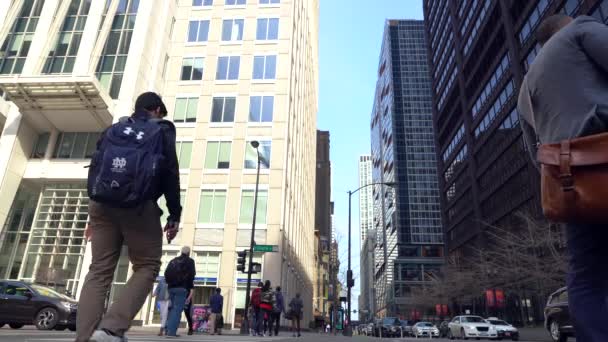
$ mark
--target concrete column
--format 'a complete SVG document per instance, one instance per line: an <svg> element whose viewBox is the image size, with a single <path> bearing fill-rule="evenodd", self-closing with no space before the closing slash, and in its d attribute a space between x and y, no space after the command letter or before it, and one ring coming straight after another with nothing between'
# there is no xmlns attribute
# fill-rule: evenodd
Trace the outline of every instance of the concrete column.
<svg viewBox="0 0 608 342"><path fill-rule="evenodd" d="M10 163L13 152L17 143L17 134L21 125L22 117L17 107L11 104L7 116L6 122L0 138L0 227L3 227L10 209L25 167L15 170Z"/></svg>
<svg viewBox="0 0 608 342"><path fill-rule="evenodd" d="M59 0L45 0L42 10L41 15L36 28L28 54L28 56L24 65L22 73L23 76L31 76L40 72L39 68L40 64L39 62L44 56L46 52L44 48L48 45L49 37L49 32L52 32L51 27L55 16L56 8L60 5Z"/></svg>
<svg viewBox="0 0 608 342"><path fill-rule="evenodd" d="M50 133L49 139L45 153L44 158L46 160L51 159L57 143L57 140L59 136L59 132L57 129L53 128Z"/></svg>
<svg viewBox="0 0 608 342"><path fill-rule="evenodd" d="M93 1L90 7L78 52L75 62L73 73L76 76L80 76L89 75L89 70L95 67L91 67L93 52L99 33L99 28L102 18L103 12L106 1Z"/></svg>
<svg viewBox="0 0 608 342"><path fill-rule="evenodd" d="M119 101L114 111L120 115L128 115L131 111L137 95L143 90L142 85L147 85L147 76L139 73L143 69L147 70L145 63L149 66L149 54L152 42L150 35L151 27L155 24L152 20L157 18L157 7L158 1L141 1L138 10L126 64L119 96ZM160 53L158 50L154 53Z"/></svg>

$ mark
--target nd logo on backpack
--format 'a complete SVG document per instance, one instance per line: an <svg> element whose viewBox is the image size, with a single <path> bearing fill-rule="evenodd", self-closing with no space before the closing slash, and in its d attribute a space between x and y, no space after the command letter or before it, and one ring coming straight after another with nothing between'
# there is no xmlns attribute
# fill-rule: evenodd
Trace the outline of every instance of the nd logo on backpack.
<svg viewBox="0 0 608 342"><path fill-rule="evenodd" d="M163 150L164 136L158 119L129 118L124 119L108 128L96 152L92 158L88 176L88 194L92 200L115 207L128 208L136 207L147 200L154 200L160 193L160 177L164 162Z"/></svg>

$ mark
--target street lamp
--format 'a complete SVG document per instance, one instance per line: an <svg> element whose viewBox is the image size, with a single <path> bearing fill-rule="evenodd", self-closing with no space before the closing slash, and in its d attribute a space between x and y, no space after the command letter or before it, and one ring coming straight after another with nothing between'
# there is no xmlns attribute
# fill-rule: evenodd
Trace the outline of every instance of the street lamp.
<svg viewBox="0 0 608 342"><path fill-rule="evenodd" d="M251 141L251 146L256 149L257 159L257 168L253 210L252 225L250 245L249 256L249 263L247 271L247 277L246 296L244 312L244 317L243 322L241 325L240 333L243 335L248 335L249 331L249 324L247 312L250 304L251 279L252 275L252 271L253 255L255 243L255 230L257 211L257 206L259 182L261 161L262 157L260 156L259 149L259 145L260 145L258 141Z"/></svg>
<svg viewBox="0 0 608 342"><path fill-rule="evenodd" d="M349 198L348 215L348 259L347 282L347 301L348 305L347 314L347 318L348 322L344 330L344 336L352 336L351 315L351 289L354 285L353 273L351 266L351 205L352 195L356 193L360 190L369 186L378 185L384 185L392 187L396 186L397 182L378 182L376 183L371 183L360 187L353 191L348 191ZM381 199L384 201L384 198Z"/></svg>

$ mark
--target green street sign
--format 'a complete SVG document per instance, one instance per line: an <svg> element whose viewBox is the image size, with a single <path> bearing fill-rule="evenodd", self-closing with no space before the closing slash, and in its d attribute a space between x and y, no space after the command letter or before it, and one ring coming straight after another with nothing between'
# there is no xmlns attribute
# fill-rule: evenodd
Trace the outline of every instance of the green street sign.
<svg viewBox="0 0 608 342"><path fill-rule="evenodd" d="M254 252L278 252L278 246L276 245L254 245Z"/></svg>

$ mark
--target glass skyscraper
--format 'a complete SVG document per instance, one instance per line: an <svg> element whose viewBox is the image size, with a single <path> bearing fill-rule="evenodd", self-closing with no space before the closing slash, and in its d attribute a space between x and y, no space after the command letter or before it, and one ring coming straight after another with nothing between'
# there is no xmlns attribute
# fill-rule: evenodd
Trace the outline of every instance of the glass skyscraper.
<svg viewBox="0 0 608 342"><path fill-rule="evenodd" d="M411 310L412 289L423 284L431 273L437 272L443 260L443 235L441 222L432 114L432 103L424 24L421 20L389 20L386 24L380 58L374 105L371 117L372 163L372 178L375 183L397 182L396 186L376 185L373 190L374 212L374 228L377 233L375 248L376 259L374 264L377 314L381 316L392 316L401 315L405 317L415 315Z"/></svg>

